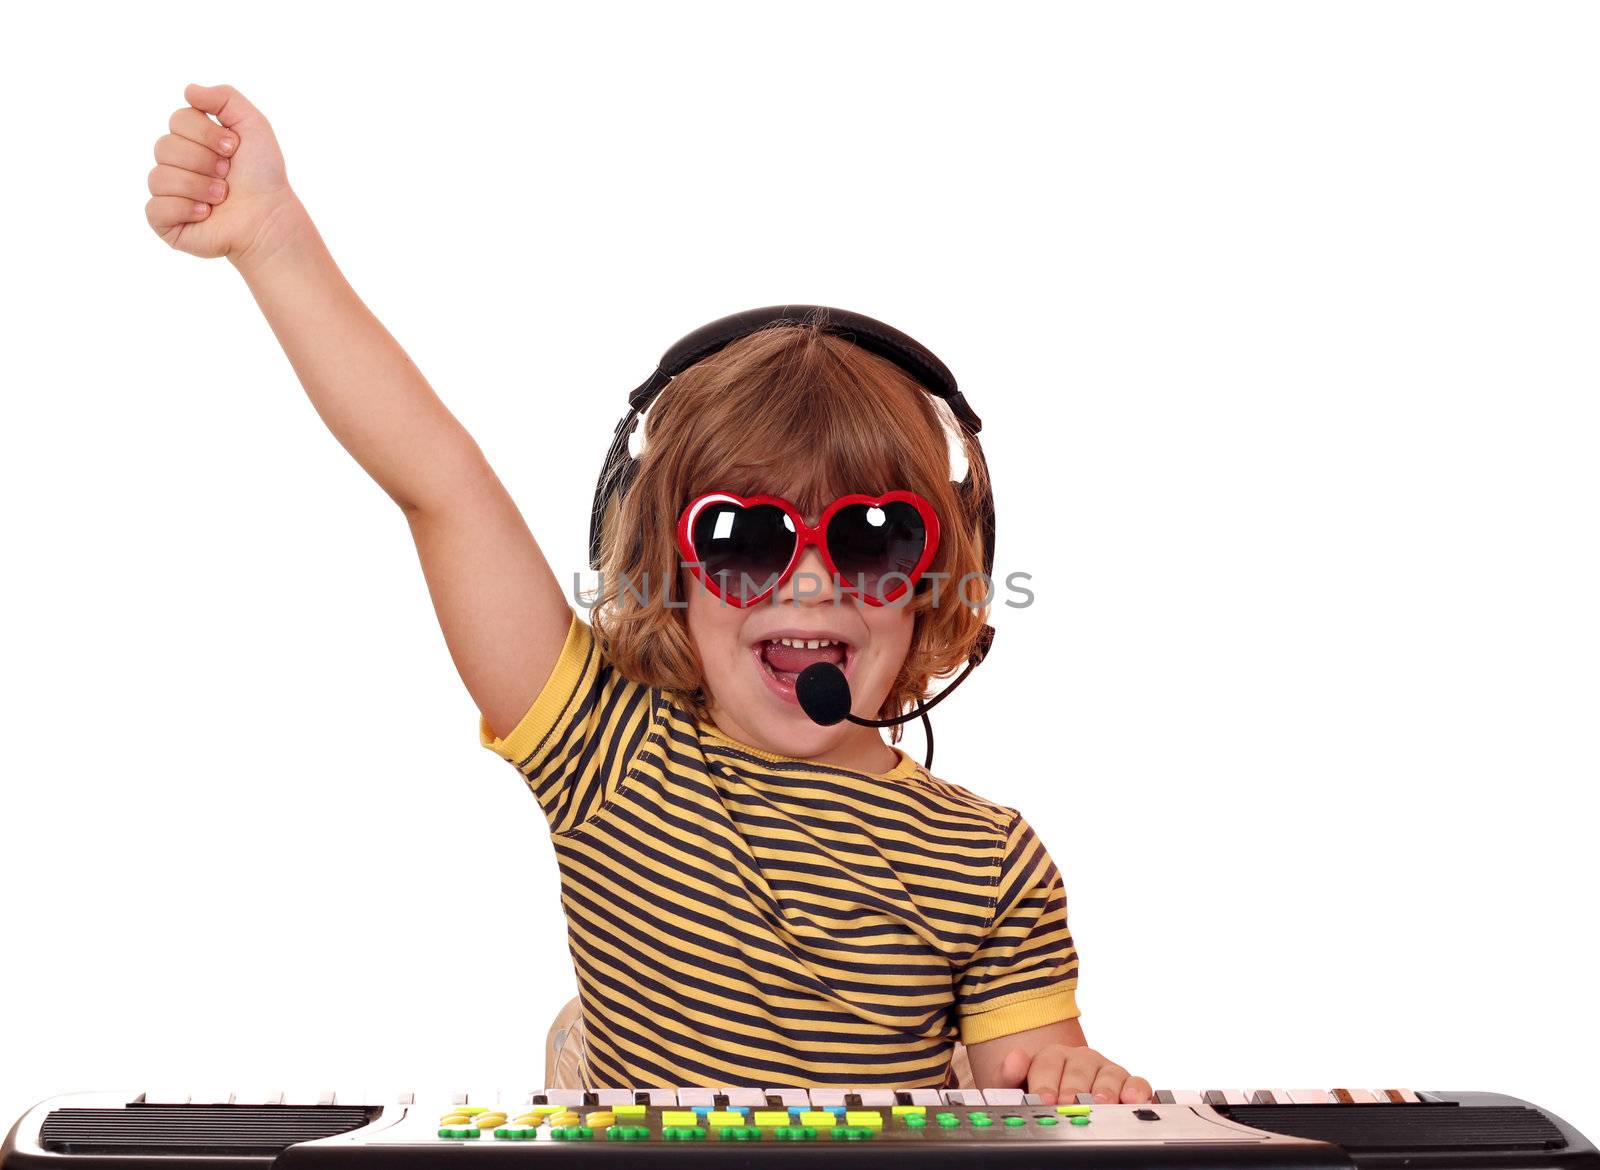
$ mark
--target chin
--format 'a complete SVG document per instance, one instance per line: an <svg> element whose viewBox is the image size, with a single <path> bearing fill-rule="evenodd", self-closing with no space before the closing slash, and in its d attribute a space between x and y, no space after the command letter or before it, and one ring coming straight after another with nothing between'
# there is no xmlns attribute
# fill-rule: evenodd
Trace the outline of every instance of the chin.
<svg viewBox="0 0 1600 1170"><path fill-rule="evenodd" d="M800 758L811 758L825 753L842 742L850 725L847 721L828 728L812 722L797 706L766 700L749 706L747 710L733 713L758 741L752 745L780 754Z"/></svg>

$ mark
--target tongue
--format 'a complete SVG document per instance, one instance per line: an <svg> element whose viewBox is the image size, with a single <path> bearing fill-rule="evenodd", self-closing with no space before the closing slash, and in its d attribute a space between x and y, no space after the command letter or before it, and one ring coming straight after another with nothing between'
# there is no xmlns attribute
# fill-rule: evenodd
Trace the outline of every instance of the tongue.
<svg viewBox="0 0 1600 1170"><path fill-rule="evenodd" d="M838 644L811 649L794 647L770 641L764 644L764 655L768 664L775 672L798 673L817 662L829 662L842 667L845 659L845 648Z"/></svg>

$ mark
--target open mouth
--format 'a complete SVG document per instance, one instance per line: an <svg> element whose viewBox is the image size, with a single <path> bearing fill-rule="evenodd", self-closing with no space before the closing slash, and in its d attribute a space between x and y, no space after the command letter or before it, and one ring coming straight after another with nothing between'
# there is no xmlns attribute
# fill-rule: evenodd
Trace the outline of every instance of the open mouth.
<svg viewBox="0 0 1600 1170"><path fill-rule="evenodd" d="M796 680L802 671L818 662L831 663L844 671L848 680L855 653L853 645L841 640L825 638L779 637L756 642L752 648L758 668L769 685L782 699L797 703L794 690Z"/></svg>

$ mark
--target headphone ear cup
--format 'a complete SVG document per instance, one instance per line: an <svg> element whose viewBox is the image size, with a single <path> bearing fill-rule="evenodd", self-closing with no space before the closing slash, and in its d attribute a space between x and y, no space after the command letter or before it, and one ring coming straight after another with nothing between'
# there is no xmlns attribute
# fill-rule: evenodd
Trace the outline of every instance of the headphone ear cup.
<svg viewBox="0 0 1600 1170"><path fill-rule="evenodd" d="M596 551L594 569L599 570L600 555L604 548L604 534L615 530L615 525L620 522L620 517L626 496L638 473L639 461L631 457L617 468L613 485L606 498L600 520L600 546ZM632 561L634 548L625 559ZM638 544L639 534L634 533L634 542Z"/></svg>

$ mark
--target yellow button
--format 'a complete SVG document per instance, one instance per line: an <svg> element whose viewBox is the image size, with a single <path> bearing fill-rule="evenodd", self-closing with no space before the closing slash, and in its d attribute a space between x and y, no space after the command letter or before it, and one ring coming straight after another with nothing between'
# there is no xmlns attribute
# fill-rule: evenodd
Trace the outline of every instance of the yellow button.
<svg viewBox="0 0 1600 1170"><path fill-rule="evenodd" d="M611 1111L619 1118L628 1117L644 1117L649 1106L640 1104L624 1104L613 1106Z"/></svg>
<svg viewBox="0 0 1600 1170"><path fill-rule="evenodd" d="M463 1113L453 1113L442 1116L439 1123L441 1125L453 1125L464 1124L470 1120L469 1116Z"/></svg>
<svg viewBox="0 0 1600 1170"><path fill-rule="evenodd" d="M894 1105L892 1108L892 1115L896 1116L909 1115L925 1115L926 1111L926 1107L921 1105Z"/></svg>
<svg viewBox="0 0 1600 1170"><path fill-rule="evenodd" d="M697 1115L691 1110L664 1110L661 1115L661 1125L666 1126L694 1126L698 1124Z"/></svg>
<svg viewBox="0 0 1600 1170"><path fill-rule="evenodd" d="M869 1110L855 1111L847 1110L845 1116L845 1124L849 1126L872 1126L881 1127L883 1123L882 1113L876 1110Z"/></svg>
<svg viewBox="0 0 1600 1170"><path fill-rule="evenodd" d="M742 1113L731 1111L720 1111L714 1110L709 1113L705 1124L710 1127L731 1126L741 1126L747 1123Z"/></svg>
<svg viewBox="0 0 1600 1170"><path fill-rule="evenodd" d="M785 1110L775 1110L773 1111L758 1111L754 1113L754 1119L753 1123L757 1126L788 1126L790 1114Z"/></svg>
<svg viewBox="0 0 1600 1170"><path fill-rule="evenodd" d="M827 1111L808 1111L800 1113L798 1124L804 1126L831 1127L837 1125L837 1118L834 1113Z"/></svg>
<svg viewBox="0 0 1600 1170"><path fill-rule="evenodd" d="M577 1112L568 1111L551 1115L548 1120L551 1126L556 1127L580 1124L581 1118Z"/></svg>
<svg viewBox="0 0 1600 1170"><path fill-rule="evenodd" d="M452 1112L470 1116L490 1111L487 1106L477 1106L465 1105L455 1108Z"/></svg>
<svg viewBox="0 0 1600 1170"><path fill-rule="evenodd" d="M596 1128L610 1126L616 1122L615 1113L609 1110L589 1112L584 1118L583 1124Z"/></svg>
<svg viewBox="0 0 1600 1170"><path fill-rule="evenodd" d="M504 1124L507 1119L505 1112L494 1111L480 1114L474 1119L481 1128L490 1129Z"/></svg>
<svg viewBox="0 0 1600 1170"><path fill-rule="evenodd" d="M1092 1111L1092 1106L1079 1104L1071 1104L1069 1105L1056 1105L1056 1112L1061 1115L1070 1115L1074 1116L1083 1115L1089 1115Z"/></svg>

